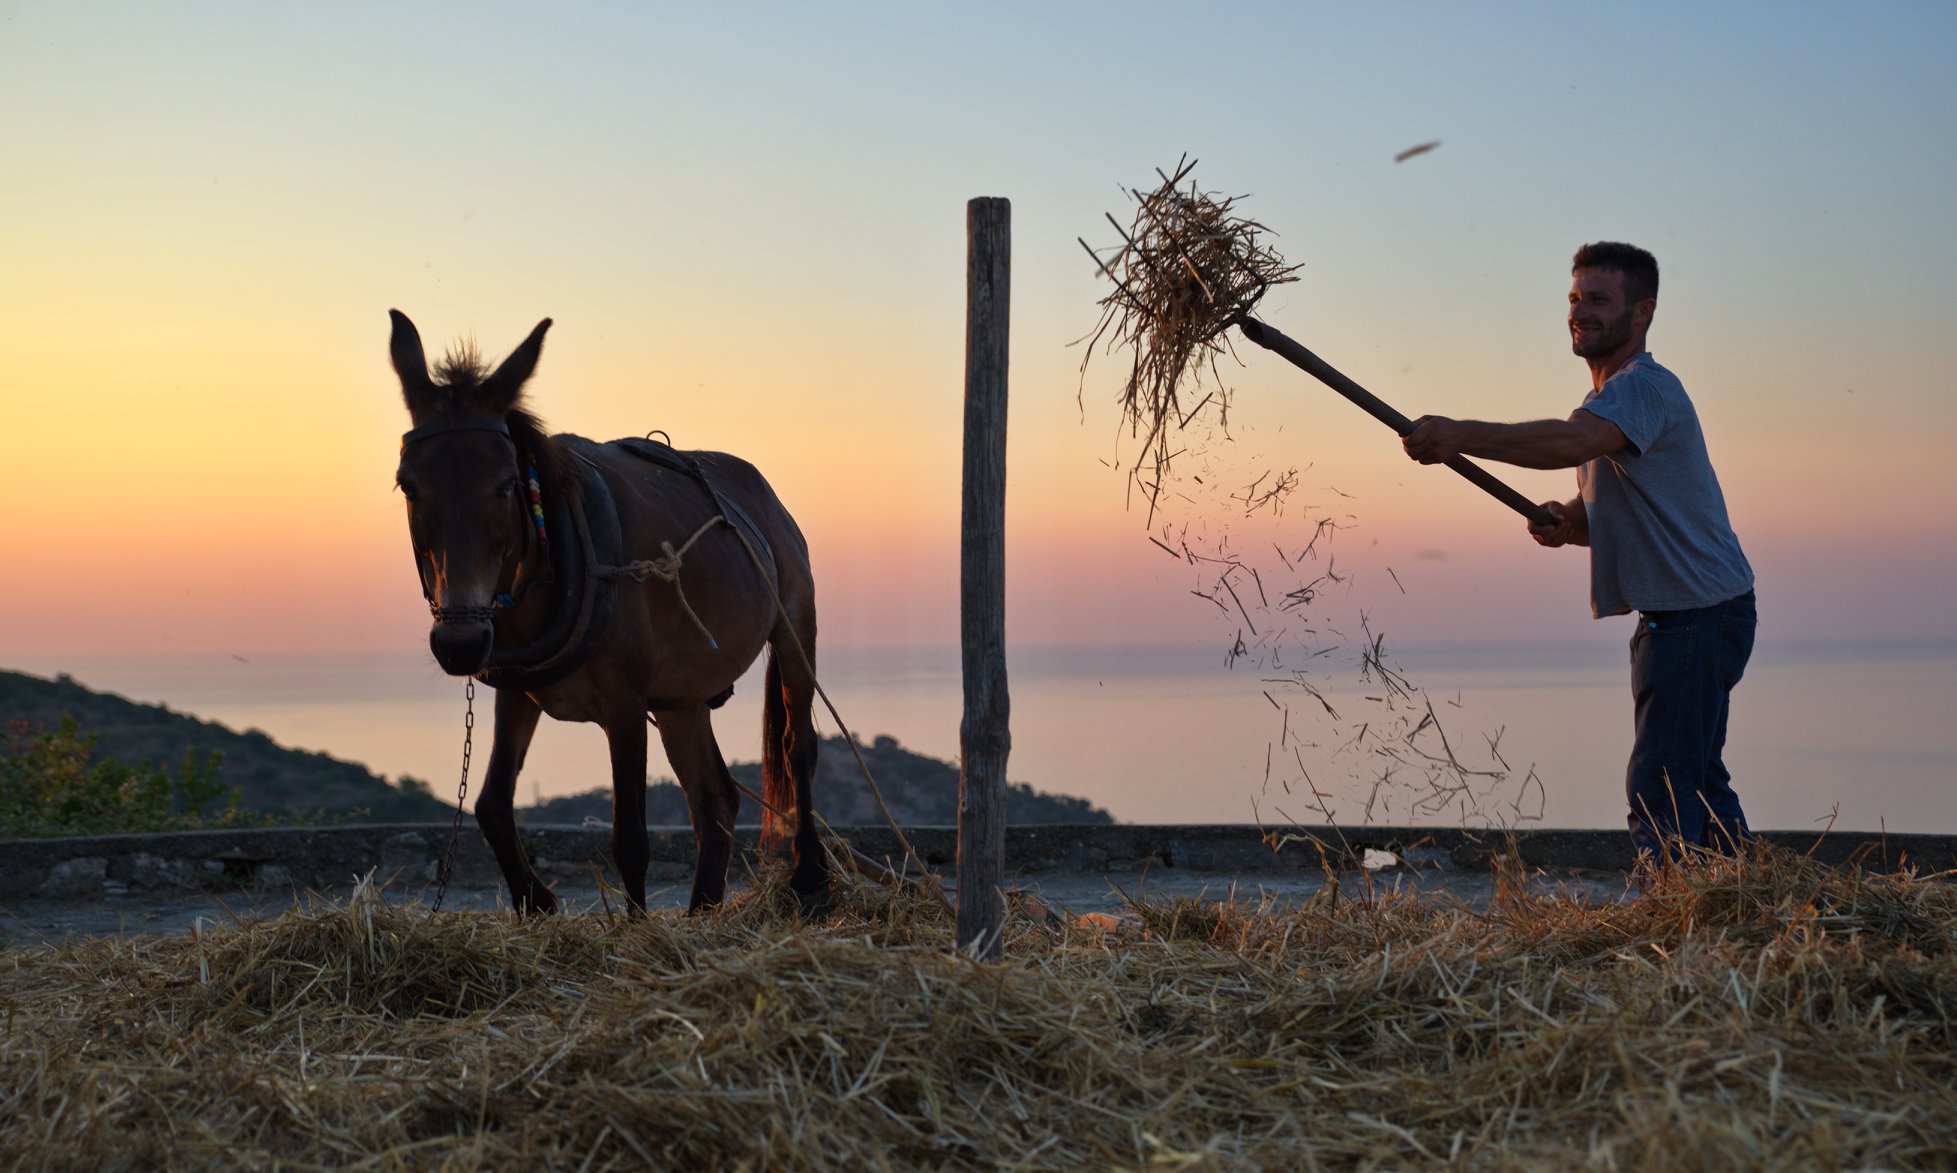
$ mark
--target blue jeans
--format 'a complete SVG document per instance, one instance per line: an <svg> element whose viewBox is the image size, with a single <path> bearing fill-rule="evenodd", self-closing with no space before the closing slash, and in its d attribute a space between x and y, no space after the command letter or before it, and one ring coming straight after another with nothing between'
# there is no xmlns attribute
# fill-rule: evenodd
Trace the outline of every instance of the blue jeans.
<svg viewBox="0 0 1957 1173"><path fill-rule="evenodd" d="M1628 824L1636 850L1660 860L1675 859L1694 846L1730 854L1752 837L1723 759L1731 692L1742 676L1754 645L1757 618L1753 591L1725 602L1701 609L1640 613L1630 645L1635 713L1635 740L1627 772Z"/></svg>

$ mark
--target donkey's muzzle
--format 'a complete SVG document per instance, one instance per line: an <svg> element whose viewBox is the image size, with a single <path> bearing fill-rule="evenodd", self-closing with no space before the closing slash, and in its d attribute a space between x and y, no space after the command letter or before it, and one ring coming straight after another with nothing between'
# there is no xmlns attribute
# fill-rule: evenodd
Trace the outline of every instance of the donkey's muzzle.
<svg viewBox="0 0 1957 1173"><path fill-rule="evenodd" d="M429 638L431 653L444 671L454 676L473 676L487 665L493 642L493 627L489 619L438 620L431 629Z"/></svg>

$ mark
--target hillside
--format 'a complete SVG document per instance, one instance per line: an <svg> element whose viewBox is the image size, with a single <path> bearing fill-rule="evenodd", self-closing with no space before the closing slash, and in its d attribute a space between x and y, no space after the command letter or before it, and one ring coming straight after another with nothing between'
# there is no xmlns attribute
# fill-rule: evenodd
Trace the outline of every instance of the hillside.
<svg viewBox="0 0 1957 1173"><path fill-rule="evenodd" d="M167 706L138 703L114 694L94 691L63 675L52 680L0 669L0 728L23 725L52 731L65 715L73 718L84 732L96 735L95 757L133 764L156 761L173 769L182 763L189 748L222 754L218 780L239 788L243 808L292 813L321 812L358 822L435 821L452 815L453 808L417 787L392 785L362 765L315 752L286 748L256 729L240 733L222 725L172 711ZM7 753L12 737L0 743L0 753Z"/></svg>
<svg viewBox="0 0 1957 1173"><path fill-rule="evenodd" d="M88 688L65 675L50 680L0 669L0 728L25 726L52 730L68 715L96 739L95 758L178 767L189 748L222 754L218 780L239 789L243 808L292 814L320 813L357 822L436 822L452 816L453 808L414 784L393 785L364 766L322 753L286 748L256 729L241 733L217 723ZM956 825L959 770L955 764L910 751L889 736L879 736L862 746L864 758L898 821L909 826ZM816 810L834 826L877 825L883 822L845 741L834 736L823 741L815 788ZM1023 783L1012 783L1006 796L1009 823L1113 823L1112 817L1082 798L1040 792ZM610 819L610 791L597 790L520 809L525 820L538 823L579 823L587 818ZM679 786L663 779L648 788L648 823L683 826L690 821ZM735 762L729 768L738 780L759 792L760 763ZM744 799L743 822L759 822L758 807ZM0 739L0 755L7 754L12 738Z"/></svg>
<svg viewBox="0 0 1957 1173"><path fill-rule="evenodd" d="M862 747L863 758L897 821L905 826L947 826L956 824L959 772L955 764L913 752L888 736L878 736ZM825 820L836 826L882 825L884 821L844 739L832 736L823 740L814 789L814 807ZM1015 825L1064 823L1077 824L1112 823L1114 818L1085 799L1037 791L1025 783L1011 783L1007 794L1007 822ZM611 805L609 790L598 790L552 799L520 811L527 820L540 823L578 823L589 817L609 822ZM669 780L648 787L647 820L654 825L683 825L689 822L682 790ZM735 762L728 767L737 780L759 793L761 772L759 762ZM759 807L744 797L741 822L759 823Z"/></svg>

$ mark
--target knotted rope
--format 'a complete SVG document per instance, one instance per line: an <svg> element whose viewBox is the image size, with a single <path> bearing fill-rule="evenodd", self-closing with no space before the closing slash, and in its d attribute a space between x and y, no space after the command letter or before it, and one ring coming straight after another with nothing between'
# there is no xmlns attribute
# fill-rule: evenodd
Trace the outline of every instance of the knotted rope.
<svg viewBox="0 0 1957 1173"><path fill-rule="evenodd" d="M597 577L608 580L627 578L642 584L648 578L656 578L673 586L681 608L707 641L711 649L718 650L717 641L686 600L680 577L684 556L701 537L717 524L728 524L725 515L717 514L702 525L676 550L670 541L661 541L661 554L655 558L638 560L622 566L601 565L593 568Z"/></svg>
<svg viewBox="0 0 1957 1173"><path fill-rule="evenodd" d="M687 602L679 577L685 555L714 525L727 524L766 584L777 615L782 621L820 699L836 723L852 753L875 802L909 862L936 893L941 902L947 902L944 893L903 832L884 799L851 732L816 676L813 660L794 627L772 579L772 573L741 527L730 522L724 514L717 514L706 521L676 550L670 542L661 542L661 553L657 558L636 560L623 566L599 565L591 572L603 579L629 578L640 583L651 577L671 584L683 610L715 651L718 643ZM876 868L883 879L892 874L830 832L831 838L845 849L845 858L858 872ZM780 810L748 788L735 783L745 793L786 821L793 821L792 814Z"/></svg>
<svg viewBox="0 0 1957 1173"><path fill-rule="evenodd" d="M764 561L742 526L732 523L723 512L710 517L677 549L668 541L662 541L659 557L637 560L624 565L595 565L590 573L606 581L627 578L639 583L653 577L672 585L682 609L714 650L718 650L717 641L686 600L680 578L685 555L713 526L725 524L732 531L765 583L778 618L782 620L817 695L835 721L850 750L878 808L886 820L907 861L922 881L929 883L941 902L948 903L942 889L909 841L888 806L857 745L857 741L817 677L811 655L790 620L776 585L770 561ZM830 837L846 849L845 859L860 872L874 868L887 878L891 873L855 850L830 830ZM692 471L717 504L726 507L703 472L696 467ZM786 821L793 821L791 813L779 810L745 787L740 788Z"/></svg>

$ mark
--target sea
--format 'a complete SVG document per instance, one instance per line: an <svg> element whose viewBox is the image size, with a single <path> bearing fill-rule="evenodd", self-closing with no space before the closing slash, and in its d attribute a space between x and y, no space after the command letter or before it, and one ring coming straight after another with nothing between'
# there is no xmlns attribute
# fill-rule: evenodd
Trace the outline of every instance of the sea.
<svg viewBox="0 0 1957 1173"><path fill-rule="evenodd" d="M1008 654L1011 724L1009 780L1088 799L1122 821L1143 823L1388 824L1612 828L1623 826L1623 764L1632 738L1627 655L1621 642L1573 646L1466 644L1400 648L1386 664L1327 659L1302 665L1268 664L1212 646L1029 647ZM1726 758L1754 826L1779 830L1957 831L1957 642L1783 642L1762 643L1735 695ZM443 675L422 649L393 652L14 656L0 666L41 676L70 675L83 684L364 764L387 778L416 777L446 797L459 792L465 720L464 683ZM956 761L963 701L956 648L830 648L824 650L820 672L835 713L817 703L822 732L893 737L913 751ZM519 783L519 803L609 786L609 764L600 729L544 720ZM728 761L759 757L761 680L757 666L714 720ZM486 687L476 695L475 770L486 762L493 704ZM649 775L670 773L655 739Z"/></svg>

